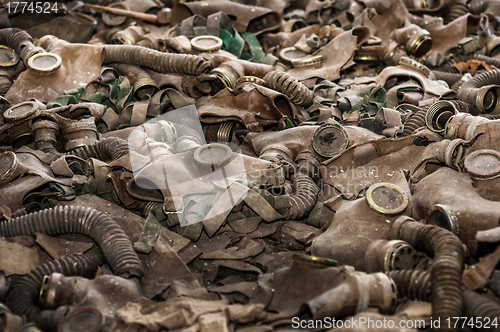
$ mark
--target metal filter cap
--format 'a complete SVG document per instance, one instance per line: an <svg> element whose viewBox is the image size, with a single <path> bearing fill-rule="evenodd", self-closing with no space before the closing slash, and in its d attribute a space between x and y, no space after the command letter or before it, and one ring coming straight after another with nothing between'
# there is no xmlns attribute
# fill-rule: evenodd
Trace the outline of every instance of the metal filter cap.
<svg viewBox="0 0 500 332"><path fill-rule="evenodd" d="M322 65L323 61L323 56L321 55L318 55L314 56L309 56L298 59L292 60L291 63L294 68L308 66L314 66L318 65L318 66Z"/></svg>
<svg viewBox="0 0 500 332"><path fill-rule="evenodd" d="M308 54L307 53L294 47L288 47L282 49L279 54L279 58L285 63L287 64L291 64L294 60L300 59L306 56Z"/></svg>
<svg viewBox="0 0 500 332"><path fill-rule="evenodd" d="M384 182L382 183L378 183L370 186L366 194L366 200L369 206L375 211L379 213L386 214L396 214L401 212L405 210L408 204L408 198L405 192L398 186L391 183Z"/></svg>
<svg viewBox="0 0 500 332"><path fill-rule="evenodd" d="M194 151L193 157L196 164L203 168L208 169L217 169L229 163L231 159L232 155L232 151L230 147L224 144L218 143L211 143L199 147Z"/></svg>
<svg viewBox="0 0 500 332"><path fill-rule="evenodd" d="M475 151L467 156L464 162L465 169L471 177L481 179L490 179L496 177L500 175L500 152L494 150L486 149Z"/></svg>
<svg viewBox="0 0 500 332"><path fill-rule="evenodd" d="M193 38L190 43L191 43L192 48L199 51L210 52L214 52L220 50L222 47L223 42L222 41L219 37L210 35L204 35L202 36L198 36Z"/></svg>
<svg viewBox="0 0 500 332"><path fill-rule="evenodd" d="M47 75L58 71L62 64L62 60L60 56L54 53L47 52L49 53L38 53L29 58L28 63L28 68L32 71L38 74L43 75Z"/></svg>
<svg viewBox="0 0 500 332"><path fill-rule="evenodd" d="M117 15L112 13L107 12L103 12L102 15L102 19L105 24L109 26L117 26L122 24L127 20L126 16ZM128 6L125 4L119 2L115 2L107 7L126 10L129 10Z"/></svg>
<svg viewBox="0 0 500 332"><path fill-rule="evenodd" d="M95 332L99 331L102 327L104 323L104 318L101 312L97 309L90 307L84 307L76 310L62 320L58 328L58 332Z"/></svg>
<svg viewBox="0 0 500 332"><path fill-rule="evenodd" d="M0 67L1 67L5 68L12 67L18 64L20 60L19 54L16 53L13 49L3 45L0 45Z"/></svg>
<svg viewBox="0 0 500 332"><path fill-rule="evenodd" d="M327 123L320 126L314 133L312 139L312 146L316 153L323 157L330 158L335 157L342 153L346 149L348 145L348 134L342 126L338 124Z"/></svg>

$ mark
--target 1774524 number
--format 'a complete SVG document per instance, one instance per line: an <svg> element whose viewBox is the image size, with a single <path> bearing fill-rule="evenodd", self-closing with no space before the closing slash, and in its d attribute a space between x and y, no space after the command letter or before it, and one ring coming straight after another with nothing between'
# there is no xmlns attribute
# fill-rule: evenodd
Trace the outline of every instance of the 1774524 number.
<svg viewBox="0 0 500 332"><path fill-rule="evenodd" d="M51 14L58 13L59 10L57 2L7 2L5 5L7 9L8 14L32 13L43 14Z"/></svg>

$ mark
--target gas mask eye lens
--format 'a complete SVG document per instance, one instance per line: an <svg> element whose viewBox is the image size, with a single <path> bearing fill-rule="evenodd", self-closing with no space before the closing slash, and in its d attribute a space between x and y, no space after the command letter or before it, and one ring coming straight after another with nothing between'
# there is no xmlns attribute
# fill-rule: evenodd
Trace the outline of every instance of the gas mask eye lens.
<svg viewBox="0 0 500 332"><path fill-rule="evenodd" d="M12 49L6 46L2 45L0 45L0 67L7 68L12 67L18 64L20 60L20 58L18 54Z"/></svg>
<svg viewBox="0 0 500 332"><path fill-rule="evenodd" d="M370 207L375 211L384 214L396 214L401 212L405 210L408 204L408 198L404 191L399 187L391 183L379 183L373 185L367 190L366 197L367 202Z"/></svg>
<svg viewBox="0 0 500 332"><path fill-rule="evenodd" d="M471 177L479 179L487 179L497 177L500 173L500 153L495 150L484 149L482 150L474 151L467 156L464 162L464 167Z"/></svg>
<svg viewBox="0 0 500 332"><path fill-rule="evenodd" d="M28 68L32 71L36 73L41 75L45 75L57 72L60 68L62 64L62 60L60 56L54 53L39 53L34 55L29 59L28 64Z"/></svg>

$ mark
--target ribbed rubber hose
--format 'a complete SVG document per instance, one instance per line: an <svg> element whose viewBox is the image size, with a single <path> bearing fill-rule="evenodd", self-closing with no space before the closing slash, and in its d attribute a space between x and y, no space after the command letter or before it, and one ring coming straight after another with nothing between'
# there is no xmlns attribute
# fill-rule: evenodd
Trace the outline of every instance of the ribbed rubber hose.
<svg viewBox="0 0 500 332"><path fill-rule="evenodd" d="M403 134L400 136L403 137L410 136L415 130L421 127L426 126L426 119L427 109L421 109L412 115L405 121Z"/></svg>
<svg viewBox="0 0 500 332"><path fill-rule="evenodd" d="M31 54L30 50L37 47L34 45L32 37L25 31L21 29L15 28L5 28L0 30L0 45L4 45L9 47L13 49L22 56L23 63L27 60L23 58L23 54L25 56Z"/></svg>
<svg viewBox="0 0 500 332"><path fill-rule="evenodd" d="M463 296L464 294L464 315L475 320L477 317L481 317L483 324L486 323L486 318L489 318L490 320L489 328L477 329L483 331L487 331L496 332L500 331L500 305L496 302L489 298L483 295L477 293L469 289L464 289ZM491 324L496 318L497 326Z"/></svg>
<svg viewBox="0 0 500 332"><path fill-rule="evenodd" d="M431 298L431 277L430 272L418 270L398 270L396 271L390 271L385 273L396 282L398 298L403 298L405 297L411 300L430 302Z"/></svg>
<svg viewBox="0 0 500 332"><path fill-rule="evenodd" d="M55 317L55 310L42 310L37 307L37 303L44 276L54 273L60 273L66 276L78 276L88 278L93 278L98 268L103 262L103 257L99 248L95 246L82 255L68 256L52 261L40 266L23 276L10 287L6 299L6 304L15 314L26 316L29 322L36 322L39 327L46 331L56 331L59 323Z"/></svg>
<svg viewBox="0 0 500 332"><path fill-rule="evenodd" d="M106 65L112 68L113 68L117 71L120 76L126 76L130 74L130 75L134 76L136 80L147 78L152 80L151 76L144 70L141 68L137 66L128 64L118 63L110 63Z"/></svg>
<svg viewBox="0 0 500 332"><path fill-rule="evenodd" d="M27 214L27 212L25 208L21 208L19 209L15 210L17 211L12 212L11 217L12 218L14 218L22 216Z"/></svg>
<svg viewBox="0 0 500 332"><path fill-rule="evenodd" d="M104 63L121 63L150 68L160 73L172 73L193 75L198 76L212 69L209 61L204 60L201 56L185 54L178 54L166 53L135 45L106 45L104 48Z"/></svg>
<svg viewBox="0 0 500 332"><path fill-rule="evenodd" d="M452 90L456 92L458 91L461 86L463 82L460 80L456 82L451 86L450 85L450 90Z"/></svg>
<svg viewBox="0 0 500 332"><path fill-rule="evenodd" d="M98 159L104 161L110 161L118 159L123 153L131 148L127 141L120 138L114 137L107 137L100 140L96 141L96 143L91 145L80 147L65 154L68 155L73 155L81 158L85 160L92 158Z"/></svg>
<svg viewBox="0 0 500 332"><path fill-rule="evenodd" d="M450 64L451 60L449 62L438 67L432 69L431 72L434 71L444 72L449 73L458 74L460 73L457 68Z"/></svg>
<svg viewBox="0 0 500 332"><path fill-rule="evenodd" d="M78 233L88 236L94 240L102 251L114 274L124 277L142 277L144 272L140 261L136 253L132 247L131 241L117 223L105 214L92 208L76 206L59 206L57 207L43 210L16 218L0 222L0 236L6 237L25 236L36 236L37 232L52 236L63 234Z"/></svg>
<svg viewBox="0 0 500 332"><path fill-rule="evenodd" d="M434 260L431 266L431 277L432 315L434 319L438 318L443 322L452 317L459 317L462 312L463 303L462 286L462 274L464 266L464 251L461 242L456 235L449 231L433 225L428 225L422 224L407 216L401 216L391 225L390 234L391 238L406 241L416 249L421 250L433 256ZM433 330L449 331L454 330L446 325L441 324L441 328Z"/></svg>
<svg viewBox="0 0 500 332"><path fill-rule="evenodd" d="M11 218L16 218L27 214L31 211L40 209L39 208L39 203L37 202L31 202L24 205L23 206L23 207L16 210L11 213Z"/></svg>
<svg viewBox="0 0 500 332"><path fill-rule="evenodd" d="M500 119L500 114L480 114L479 116L486 118L490 120L495 120Z"/></svg>
<svg viewBox="0 0 500 332"><path fill-rule="evenodd" d="M94 241L89 237L85 235L76 233L71 233L73 234L63 234L56 237L61 238L70 241L75 241L89 243L94 243Z"/></svg>
<svg viewBox="0 0 500 332"><path fill-rule="evenodd" d="M496 17L500 17L500 2L497 0L481 0L477 1L473 1L469 4L469 8L471 13L476 15L485 14L491 14Z"/></svg>
<svg viewBox="0 0 500 332"><path fill-rule="evenodd" d="M464 101L473 106L475 106L475 96L471 93L476 90L490 85L498 85L500 82L500 70L491 70L493 71L488 71L481 74L477 75L471 79L463 83L457 92L457 99Z"/></svg>
<svg viewBox="0 0 500 332"><path fill-rule="evenodd" d="M297 173L292 176L291 181L294 195L290 197L290 208L287 216L287 220L292 219L298 219L309 213L313 208L317 202L317 198L319 191L319 189L314 182L308 175L301 173Z"/></svg>
<svg viewBox="0 0 500 332"><path fill-rule="evenodd" d="M314 98L313 92L307 88L304 84L284 72L278 71L272 71L265 75L263 79L266 83L267 87L271 88L288 96L293 103L299 106L307 107L311 106Z"/></svg>
<svg viewBox="0 0 500 332"><path fill-rule="evenodd" d="M398 297L401 298L405 297L411 300L425 301L428 302L431 300L431 280L430 275L427 271L411 270L404 270L400 271L393 271L385 273L393 279L397 286ZM500 305L496 302L485 296L475 292L463 286L463 297L464 299L463 316L471 318L480 317L484 320L487 316L492 323L496 317L500 317ZM478 330L500 331L500 327L495 328L494 324L489 326L493 329L488 328Z"/></svg>
<svg viewBox="0 0 500 332"><path fill-rule="evenodd" d="M5 96L12 86L13 82L11 76L7 73L3 71L0 71L0 96Z"/></svg>
<svg viewBox="0 0 500 332"><path fill-rule="evenodd" d="M471 105L463 101L459 100L449 100L456 108L460 113L468 113L474 115L480 115L480 112Z"/></svg>
<svg viewBox="0 0 500 332"><path fill-rule="evenodd" d="M451 4L446 8L443 16L445 25L466 14L469 13L469 9L466 4L460 3L455 3Z"/></svg>
<svg viewBox="0 0 500 332"><path fill-rule="evenodd" d="M493 294L499 298L500 298L500 282L497 281L500 281L500 270L496 269L498 270L493 271L493 273L491 277L490 276L491 280L489 283L487 287Z"/></svg>
<svg viewBox="0 0 500 332"><path fill-rule="evenodd" d="M437 70L433 70L432 72L431 70L431 75L430 79L436 80L440 80L445 81L448 85L450 87L462 78L462 75L458 73L449 72Z"/></svg>
<svg viewBox="0 0 500 332"><path fill-rule="evenodd" d="M495 58L480 54L475 53L475 54L462 55L456 56L449 61L446 65L440 67L435 71L455 72L458 70L452 65L462 62L467 62L468 60L475 59L481 61L483 61L487 64L495 66L496 68L500 68L500 59ZM463 83L459 80L458 80L450 86L450 89L454 91L458 91Z"/></svg>

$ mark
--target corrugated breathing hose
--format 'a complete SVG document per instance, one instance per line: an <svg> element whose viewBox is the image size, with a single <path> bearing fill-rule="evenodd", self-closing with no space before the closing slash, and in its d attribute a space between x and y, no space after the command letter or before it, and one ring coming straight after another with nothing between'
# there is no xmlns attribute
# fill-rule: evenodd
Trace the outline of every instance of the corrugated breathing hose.
<svg viewBox="0 0 500 332"><path fill-rule="evenodd" d="M469 9L466 4L466 1L455 1L451 3L450 3L445 10L443 17L444 19L444 23L445 25L466 14L469 13Z"/></svg>
<svg viewBox="0 0 500 332"><path fill-rule="evenodd" d="M485 322L486 322L485 318L489 318L491 323L496 319L498 324L496 327L490 323L489 328L478 329L484 331L489 331L496 332L500 331L500 322L497 321L500 320L500 306L498 303L487 297L464 287L464 293L463 291L464 301L464 315L473 319L480 317Z"/></svg>
<svg viewBox="0 0 500 332"><path fill-rule="evenodd" d="M471 105L463 101L459 100L449 100L450 103L454 104L454 105L458 111L458 112L463 113L468 113L474 115L478 115L481 113Z"/></svg>
<svg viewBox="0 0 500 332"><path fill-rule="evenodd" d="M5 96L6 94L10 89L13 83L11 76L7 73L7 72L0 70L0 96Z"/></svg>
<svg viewBox="0 0 500 332"><path fill-rule="evenodd" d="M405 297L411 300L416 300L421 301L430 302L431 298L431 276L429 272L420 270L399 270L395 271L385 272L389 277L393 279L397 286L397 293L399 298Z"/></svg>
<svg viewBox="0 0 500 332"><path fill-rule="evenodd" d="M427 109L421 109L412 115L405 121L403 134L400 136L403 137L410 136L415 130L421 127L426 126L426 119Z"/></svg>
<svg viewBox="0 0 500 332"><path fill-rule="evenodd" d="M25 31L21 29L15 28L5 28L0 30L0 45L4 45L9 47L15 50L20 56L23 62L27 65L27 61L29 57L36 53L45 52L42 48L37 47L33 44L33 40L31 36Z"/></svg>
<svg viewBox="0 0 500 332"><path fill-rule="evenodd" d="M486 118L490 120L495 120L500 119L500 114L482 114L478 116L480 116Z"/></svg>
<svg viewBox="0 0 500 332"><path fill-rule="evenodd" d="M393 271L385 273L394 280L397 286L398 294L398 298L406 297L411 300L425 301L428 302L431 300L431 276L429 272L416 270L404 270L400 271ZM490 318L491 323L496 318L500 317L500 304L483 295L473 291L464 286L463 291L464 304L463 311L463 316L475 319L475 317ZM492 324L491 328L478 330L500 331L500 327L495 328ZM454 323L453 317L452 322Z"/></svg>
<svg viewBox="0 0 500 332"><path fill-rule="evenodd" d="M452 85L450 86L450 90L456 91L455 92L459 90L459 89L463 83L460 79L459 81L457 81Z"/></svg>
<svg viewBox="0 0 500 332"><path fill-rule="evenodd" d="M500 2L496 0L481 0L477 1L472 1L469 5L470 12L473 14L478 15L483 14L481 13L487 14L491 14L496 17L500 17Z"/></svg>
<svg viewBox="0 0 500 332"><path fill-rule="evenodd" d="M478 75L463 83L457 92L457 99L464 101L471 105L480 111L486 113L495 113L500 112L500 86L497 85L500 83L500 70L493 70Z"/></svg>
<svg viewBox="0 0 500 332"><path fill-rule="evenodd" d="M290 205L291 205L286 218L287 220L292 219L298 219L309 213L315 205L317 200L317 196L319 192L319 189L311 178L307 174L299 173L293 174L291 179L293 190L294 195L290 197Z"/></svg>
<svg viewBox="0 0 500 332"><path fill-rule="evenodd" d="M435 320L439 318L442 322L453 317L460 317L463 305L462 284L462 274L464 267L464 250L461 242L456 235L449 231L433 225L422 224L407 216L400 216L395 222L391 224L390 233L390 238L406 241L415 248L434 256L434 260L431 266L431 277L432 315ZM439 330L454 330L447 327L445 323Z"/></svg>
<svg viewBox="0 0 500 332"><path fill-rule="evenodd" d="M114 137L107 137L97 141L95 144L84 146L71 151L65 154L68 155L73 155L81 158L85 160L89 158L93 158L98 159L104 161L110 161L115 160L122 156L123 153L127 151L131 148L127 141L120 138Z"/></svg>
<svg viewBox="0 0 500 332"><path fill-rule="evenodd" d="M307 107L311 106L314 98L313 92L307 88L304 84L300 82L288 74L284 72L278 71L272 71L265 75L263 79L266 83L267 87L271 88L284 94L288 96L293 103L299 106Z"/></svg>
<svg viewBox="0 0 500 332"><path fill-rule="evenodd" d="M25 236L35 236L37 232L52 236L61 234L78 233L88 236L94 240L103 252L114 274L124 277L142 277L143 273L143 268L139 259L133 248L129 238L116 222L103 213L91 208L77 206L65 207L59 206L59 207L47 209L12 219L0 222L0 236L6 237Z"/></svg>
<svg viewBox="0 0 500 332"><path fill-rule="evenodd" d="M22 277L11 286L7 295L6 302L7 306L16 314L26 316L28 321L32 322L36 322L39 327L46 331L56 331L58 323L62 317L59 318L55 310L42 310L36 306L44 276L50 275L55 272L60 273L66 276L79 276L89 278L93 278L99 266L102 265L104 258L100 250L97 246L93 246L91 249L82 255L68 256L49 262L33 270Z"/></svg>
<svg viewBox="0 0 500 332"><path fill-rule="evenodd" d="M166 53L135 45L106 45L104 48L104 63L121 63L150 68L160 73L172 73L192 75L198 76L212 69L209 61L205 60L200 56L187 54L178 54Z"/></svg>
<svg viewBox="0 0 500 332"><path fill-rule="evenodd" d="M33 45L34 46L32 37L25 31L21 29L15 28L5 28L0 30L0 43L14 49L19 53L22 47L29 46Z"/></svg>
<svg viewBox="0 0 500 332"><path fill-rule="evenodd" d="M462 78L462 75L459 73L450 72L438 70L432 70L431 73L430 79L436 80L440 80L444 81L449 85L447 86L451 87Z"/></svg>

